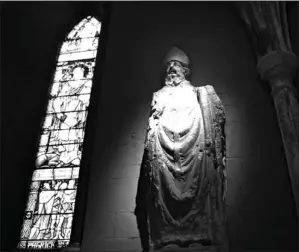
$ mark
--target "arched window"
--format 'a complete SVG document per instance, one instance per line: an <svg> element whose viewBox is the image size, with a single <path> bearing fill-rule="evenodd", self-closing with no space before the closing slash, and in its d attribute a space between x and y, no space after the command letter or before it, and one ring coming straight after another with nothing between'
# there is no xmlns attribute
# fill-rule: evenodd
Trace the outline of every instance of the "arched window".
<svg viewBox="0 0 299 252"><path fill-rule="evenodd" d="M49 92L49 99L45 117L42 126L36 162L36 168L33 173L31 184L18 246L19 249L48 249L66 247L70 240L79 173L86 120L87 116L98 44L101 24L96 18L89 16L81 21L67 36L61 47L57 60L57 64L52 85Z"/></svg>

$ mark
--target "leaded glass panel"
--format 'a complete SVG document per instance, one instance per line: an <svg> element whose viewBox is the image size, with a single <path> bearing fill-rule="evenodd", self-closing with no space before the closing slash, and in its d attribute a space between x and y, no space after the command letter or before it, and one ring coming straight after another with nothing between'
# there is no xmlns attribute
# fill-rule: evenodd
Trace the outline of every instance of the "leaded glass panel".
<svg viewBox="0 0 299 252"><path fill-rule="evenodd" d="M89 103L96 57L101 27L101 23L90 15L73 28L62 45L57 60L57 64L51 88L49 92L49 99L44 120L41 126L41 133L38 146L36 162L36 168L33 173L22 227L20 235L19 249L52 249L66 247L70 240L81 159L85 128Z"/></svg>

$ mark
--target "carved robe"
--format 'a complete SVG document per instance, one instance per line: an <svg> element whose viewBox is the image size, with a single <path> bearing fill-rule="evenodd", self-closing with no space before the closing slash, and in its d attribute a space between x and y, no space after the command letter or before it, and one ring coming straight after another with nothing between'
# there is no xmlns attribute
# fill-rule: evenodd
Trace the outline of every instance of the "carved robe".
<svg viewBox="0 0 299 252"><path fill-rule="evenodd" d="M186 247L193 243L197 243L207 246L225 246L225 220L224 216L225 190L225 181L223 161L225 148L224 139L224 126L225 118L223 106L212 86L194 87L187 81L183 81L179 86L166 86L154 94L151 107L151 112L145 145L145 151L141 169L147 179L147 189L144 195L145 199L146 217L149 237L150 249L160 249L169 244Z"/></svg>

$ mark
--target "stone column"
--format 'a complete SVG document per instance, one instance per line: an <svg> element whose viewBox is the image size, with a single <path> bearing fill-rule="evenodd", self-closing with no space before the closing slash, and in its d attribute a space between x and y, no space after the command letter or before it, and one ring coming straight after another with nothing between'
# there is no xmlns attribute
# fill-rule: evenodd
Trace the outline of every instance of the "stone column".
<svg viewBox="0 0 299 252"><path fill-rule="evenodd" d="M272 1L252 1L248 2L236 2L236 6L246 26L254 46L258 62L257 66L257 70L260 75L262 80L266 81L270 85L271 91L275 106L285 152L285 156L287 161L288 169L291 181L298 220L298 229L299 227L299 106L298 101L297 88L293 81L298 71L298 59L292 52L291 44L288 29L286 6L286 2ZM299 236L298 238L298 246L299 244Z"/></svg>
<svg viewBox="0 0 299 252"><path fill-rule="evenodd" d="M293 79L296 75L298 67L298 58L291 52L278 51L269 53L262 57L258 63L257 70L263 80L268 82L271 88L271 94L273 98L276 110L279 125L283 142L289 173L292 185L294 199L296 206L297 215L299 218L299 106L297 97L297 91L293 83ZM298 238L298 244L299 242L299 236ZM298 226L299 228L299 221Z"/></svg>

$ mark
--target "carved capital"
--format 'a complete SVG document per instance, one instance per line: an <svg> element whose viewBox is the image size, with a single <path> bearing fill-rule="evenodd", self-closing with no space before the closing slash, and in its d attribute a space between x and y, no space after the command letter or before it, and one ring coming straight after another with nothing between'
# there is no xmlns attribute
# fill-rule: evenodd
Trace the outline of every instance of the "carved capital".
<svg viewBox="0 0 299 252"><path fill-rule="evenodd" d="M296 91L295 87L292 83L292 79L295 77L298 70L298 58L292 52L282 51L274 51L276 52L271 52L262 57L259 61L257 65L257 71L263 80L268 82L272 90L272 91L283 88L290 89Z"/></svg>

